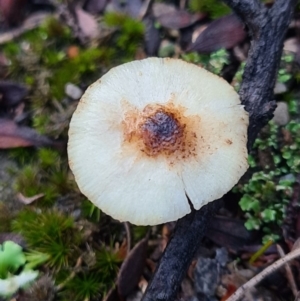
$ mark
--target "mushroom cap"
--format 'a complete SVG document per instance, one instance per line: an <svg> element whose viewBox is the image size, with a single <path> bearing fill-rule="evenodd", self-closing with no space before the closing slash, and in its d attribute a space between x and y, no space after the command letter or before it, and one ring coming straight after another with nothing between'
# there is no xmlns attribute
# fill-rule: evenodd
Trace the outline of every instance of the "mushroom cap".
<svg viewBox="0 0 300 301"><path fill-rule="evenodd" d="M139 225L154 225L176 220L191 212L191 206L197 210L209 202L221 197L233 187L248 168L246 143L247 139L248 115L241 103L238 95L226 81L202 68L178 59L160 58L149 58L124 64L112 69L87 89L80 101L70 123L68 148L69 164L81 192L92 202L106 213L121 221L127 221Z"/></svg>

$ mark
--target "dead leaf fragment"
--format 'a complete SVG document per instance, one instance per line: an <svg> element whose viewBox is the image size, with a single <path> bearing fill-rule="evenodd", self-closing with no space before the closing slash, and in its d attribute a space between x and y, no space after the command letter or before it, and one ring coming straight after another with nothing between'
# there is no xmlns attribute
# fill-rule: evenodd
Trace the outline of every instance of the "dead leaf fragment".
<svg viewBox="0 0 300 301"><path fill-rule="evenodd" d="M118 291L120 296L125 297L129 295L138 284L144 268L146 260L148 241L148 236L139 242L129 253L127 257L123 263L120 269L117 281Z"/></svg>
<svg viewBox="0 0 300 301"><path fill-rule="evenodd" d="M1 16L6 24L11 26L12 25L16 25L20 23L23 19L24 15L24 8L27 2L27 0L0 0L0 12Z"/></svg>
<svg viewBox="0 0 300 301"><path fill-rule="evenodd" d="M23 193L18 193L17 195L17 199L22 203L26 205L30 204L35 201L43 197L44 195L44 193L42 193L35 195L31 197L27 197L22 194Z"/></svg>
<svg viewBox="0 0 300 301"><path fill-rule="evenodd" d="M160 15L157 19L157 20L162 26L167 28L170 29L181 29L190 26L204 17L204 14L191 14L187 12L184 10L177 10L172 12Z"/></svg>
<svg viewBox="0 0 300 301"><path fill-rule="evenodd" d="M153 17L149 16L148 18L148 16L144 19L145 29L145 35L144 39L145 45L145 50L149 57L150 56L156 56L161 42L161 34L159 30L155 26Z"/></svg>
<svg viewBox="0 0 300 301"><path fill-rule="evenodd" d="M97 38L99 35L99 29L98 24L96 20L93 15L85 11L81 8L77 6L75 9L76 16L77 18L78 26L80 30L81 34L80 36L89 40Z"/></svg>
<svg viewBox="0 0 300 301"><path fill-rule="evenodd" d="M13 233L0 233L0 244L3 244L3 242L8 241L12 241L17 244L18 244L24 248L26 245L24 238L19 234Z"/></svg>
<svg viewBox="0 0 300 301"><path fill-rule="evenodd" d="M87 0L84 5L84 9L88 12L92 14L98 14L102 12L103 12L107 3L107 0Z"/></svg>
<svg viewBox="0 0 300 301"><path fill-rule="evenodd" d="M246 38L246 34L243 23L234 15L228 15L212 22L207 27L198 37L194 43L188 48L187 52L196 51L202 53L210 53L222 48L230 49L242 42Z"/></svg>
<svg viewBox="0 0 300 301"><path fill-rule="evenodd" d="M161 15L174 13L177 10L175 6L171 4L161 3L157 2L152 5L152 11L155 18L159 18Z"/></svg>
<svg viewBox="0 0 300 301"><path fill-rule="evenodd" d="M122 297L121 299L118 293L118 290L116 286L114 286L114 287L110 289L108 293L104 296L103 301L122 301Z"/></svg>
<svg viewBox="0 0 300 301"><path fill-rule="evenodd" d="M21 126L17 125L14 121L8 119L0 118L0 149L5 149L18 147L39 146L56 146L57 143L46 137L37 133L36 131L30 128L25 126Z"/></svg>
<svg viewBox="0 0 300 301"><path fill-rule="evenodd" d="M231 250L231 251L236 252L247 249L252 246L253 247L255 240L255 231L248 231L245 227L243 221L237 219L220 216L215 216L211 225L206 234L206 236L217 244Z"/></svg>
<svg viewBox="0 0 300 301"><path fill-rule="evenodd" d="M0 110L2 106L3 107L7 108L8 107L12 107L17 105L27 96L28 92L27 88L24 86L20 84L14 82L6 81L0 81Z"/></svg>

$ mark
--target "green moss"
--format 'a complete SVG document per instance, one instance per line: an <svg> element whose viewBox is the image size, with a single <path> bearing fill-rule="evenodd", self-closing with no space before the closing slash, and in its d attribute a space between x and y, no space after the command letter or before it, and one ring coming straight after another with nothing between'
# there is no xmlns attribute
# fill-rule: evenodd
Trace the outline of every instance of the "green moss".
<svg viewBox="0 0 300 301"><path fill-rule="evenodd" d="M53 209L55 203L67 210L61 200L72 195L72 201L81 198L69 170L66 154L50 148L41 148L21 148L10 151L11 157L18 162L19 171L14 174L16 178L15 190L22 193L25 197L31 197L42 193L44 195L14 216L12 225L12 216L5 213L0 204L0 231L14 231L21 234L26 241L29 252L26 256L28 263L35 265L46 261L46 269L52 273L57 284L65 283L59 300L79 300L100 298L114 284L121 261L113 248L101 243L101 247L90 238L88 247L82 241L94 231L94 226L83 218L99 224L101 211L88 201L83 202L81 218L76 225L73 219ZM83 89L97 79L112 66L134 59L138 47L143 38L144 27L141 21L134 20L126 16L117 14L107 14L104 18L107 25L115 29L110 39L99 45L80 45L68 28L54 19L48 19L39 27L27 32L4 47L4 53L11 62L8 72L12 79L27 84L30 91L25 110L30 113L26 124L40 133L62 141L66 141L69 120L77 103L67 98L64 91L66 83L73 83ZM97 234L102 241L111 241L114 225L109 224L109 229L102 230ZM90 266L83 258L81 266L76 265L78 257L90 252L94 252L94 261ZM108 225L109 218L101 217L101 224ZM84 228L81 235L79 229L80 225Z"/></svg>
<svg viewBox="0 0 300 301"><path fill-rule="evenodd" d="M41 176L39 173L38 167L32 164L28 164L30 165L25 165L19 172L16 182L15 186L15 190L22 193L24 195L28 197L30 197L38 194L41 193L40 186Z"/></svg>
<svg viewBox="0 0 300 301"><path fill-rule="evenodd" d="M103 297L105 290L102 284L102 279L101 274L93 271L86 271L84 272L78 273L75 277L68 281L65 287L60 296L62 300L72 300L76 301L89 300L99 300Z"/></svg>
<svg viewBox="0 0 300 301"><path fill-rule="evenodd" d="M49 255L47 262L48 265L57 269L74 264L79 254L78 246L81 241L81 235L75 227L73 218L62 214L57 211L47 211L37 212L29 209L21 210L13 222L12 226L14 231L20 233L25 239L28 245L28 248Z"/></svg>
<svg viewBox="0 0 300 301"><path fill-rule="evenodd" d="M128 61L133 59L137 48L143 38L144 32L144 26L142 22L131 18L126 15L117 13L106 13L104 16L104 22L110 27L114 27L118 29L118 32L115 38L115 45L117 48L119 54L121 54L121 61Z"/></svg>
<svg viewBox="0 0 300 301"><path fill-rule="evenodd" d="M100 64L104 64L110 60L114 54L114 50L110 48L102 47L99 48L79 49L78 55L74 58L64 58L64 60L53 63L52 64L51 68L53 72L53 75L49 81L50 87L51 95L57 99L62 99L64 95L64 88L67 83L71 82L78 85L83 77L90 77L94 73L98 71L98 77L101 70L99 70Z"/></svg>
<svg viewBox="0 0 300 301"><path fill-rule="evenodd" d="M223 1L217 0L200 0L202 1L196 0L190 0L189 3L189 9L193 12L199 12L208 13L211 18L215 19L228 14L230 13L231 9L222 2Z"/></svg>
<svg viewBox="0 0 300 301"><path fill-rule="evenodd" d="M25 197L31 197L41 193L45 195L38 201L38 205L47 207L52 206L59 196L67 193L74 188L74 183L69 180L69 172L67 162L67 158L63 156L56 150L47 148L41 148L35 152L31 150L31 158L18 172L16 176L15 190L22 193Z"/></svg>
<svg viewBox="0 0 300 301"><path fill-rule="evenodd" d="M0 200L0 233L9 232L11 231L11 222L13 218L13 216L10 209L3 203Z"/></svg>
<svg viewBox="0 0 300 301"><path fill-rule="evenodd" d="M101 249L96 251L96 260L95 269L101 271L102 275L102 281L107 284L111 286L117 274L118 269L121 262L120 258L118 256L115 252L113 252L112 248L108 248L104 246Z"/></svg>
<svg viewBox="0 0 300 301"><path fill-rule="evenodd" d="M60 271L56 278L58 283L64 283L62 292L60 294L60 300L64 300L75 299L73 300L99 299L104 296L113 285L114 285L121 262L116 252L110 247L102 246L101 248L95 251L89 251L89 257L92 253L92 262L87 263L88 260L84 260L85 265L81 266L74 277L72 277L65 271Z"/></svg>

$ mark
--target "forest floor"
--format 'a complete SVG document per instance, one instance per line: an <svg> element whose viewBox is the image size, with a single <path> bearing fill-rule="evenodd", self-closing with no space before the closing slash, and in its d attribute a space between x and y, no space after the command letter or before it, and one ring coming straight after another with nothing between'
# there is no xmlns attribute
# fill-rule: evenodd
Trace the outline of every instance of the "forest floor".
<svg viewBox="0 0 300 301"><path fill-rule="evenodd" d="M96 207L80 193L69 167L66 149L68 137L69 122L81 96L87 87L113 67L128 62L153 56L179 58L203 67L224 78L238 91L246 61L250 41L244 24L224 4L216 0L162 1L134 0L130 1L104 0L69 1L49 0L0 0L1 19L0 23L0 300L36 301L67 300L116 300L139 301L172 234L176 222L152 227L136 226L114 220ZM227 300L236 289L295 248L300 232L300 100L299 82L300 78L300 34L299 11L297 11L287 33L274 93L278 105L273 119L261 132L249 157L250 168L240 181L224 198L224 205L213 219L209 230L182 283L178 301ZM300 261L292 260L286 268L278 269L263 279L261 283L247 292L243 300L298 300L300 287ZM29 284L18 286L7 294L1 293L5 281L30 272L34 275ZM16 245L8 245L6 241L13 241Z"/></svg>

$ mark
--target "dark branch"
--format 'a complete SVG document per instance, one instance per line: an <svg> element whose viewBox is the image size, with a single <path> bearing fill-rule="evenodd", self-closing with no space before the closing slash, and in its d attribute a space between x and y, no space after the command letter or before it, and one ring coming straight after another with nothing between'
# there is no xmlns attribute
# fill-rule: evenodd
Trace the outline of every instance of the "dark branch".
<svg viewBox="0 0 300 301"><path fill-rule="evenodd" d="M223 0L236 14L236 15L240 17L247 26L249 28L250 32L256 32L261 26L261 15L262 11L267 10L259 0ZM251 33L255 40L256 37Z"/></svg>
<svg viewBox="0 0 300 301"><path fill-rule="evenodd" d="M260 129L272 118L274 109L276 108L276 104L273 100L273 91L275 83L282 50L284 37L292 16L296 2L296 0L277 0L272 8L261 7L259 14L252 19L253 15L244 16L244 20L249 27L249 30L252 36L251 46L248 57L239 94L240 94L242 102L249 113L250 121L248 132L248 147L250 149ZM233 1L235 5L231 8L237 10L242 7L244 2L253 2L251 1L239 1L224 0L229 6ZM241 5L236 5L237 1ZM256 24L252 23L254 19Z"/></svg>
<svg viewBox="0 0 300 301"><path fill-rule="evenodd" d="M149 285L142 301L170 300L174 301L176 293L180 284L193 257L199 247L202 238L208 226L211 215L218 209L219 205L217 201L209 204L197 211L195 211L181 219L177 222L175 232L165 251L150 285Z"/></svg>
<svg viewBox="0 0 300 301"><path fill-rule="evenodd" d="M245 23L248 28L251 39L251 45L247 61L239 94L246 109L249 112L250 122L248 130L248 150L250 150L257 135L262 128L272 117L276 104L273 100L273 91L280 59L282 52L283 40L292 16L297 0L277 0L271 9L266 8L257 0L224 0ZM215 201L196 211L178 221L173 236L168 245L161 259L157 269L153 277L143 298L143 301L174 301L180 285L188 267L200 245L202 239L208 226L211 215L217 210L219 202Z"/></svg>

